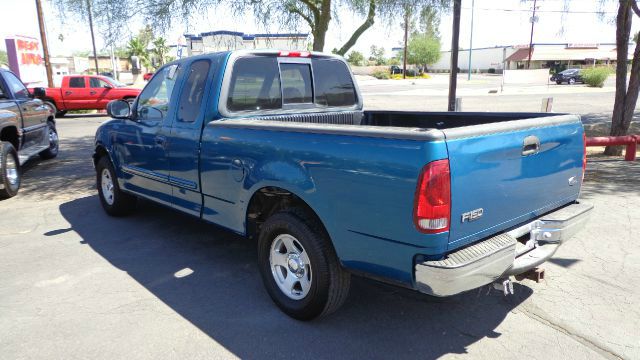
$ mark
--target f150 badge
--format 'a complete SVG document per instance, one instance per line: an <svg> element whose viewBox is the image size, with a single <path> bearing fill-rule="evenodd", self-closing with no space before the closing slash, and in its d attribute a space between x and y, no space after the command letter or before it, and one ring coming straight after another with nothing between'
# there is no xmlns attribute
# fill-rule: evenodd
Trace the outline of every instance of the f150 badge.
<svg viewBox="0 0 640 360"><path fill-rule="evenodd" d="M482 217L483 213L483 208L480 208L473 210L462 214L462 223L474 221Z"/></svg>

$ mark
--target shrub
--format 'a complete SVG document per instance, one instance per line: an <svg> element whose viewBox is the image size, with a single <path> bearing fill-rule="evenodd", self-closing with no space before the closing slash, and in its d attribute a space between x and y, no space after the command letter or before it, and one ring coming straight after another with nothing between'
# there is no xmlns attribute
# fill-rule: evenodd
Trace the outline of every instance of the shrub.
<svg viewBox="0 0 640 360"><path fill-rule="evenodd" d="M375 70L374 72L373 70L372 76L378 79L389 79L390 77L390 75L388 71L384 70Z"/></svg>
<svg viewBox="0 0 640 360"><path fill-rule="evenodd" d="M584 69L581 73L583 80L588 86L593 87L603 87L606 80L610 73L610 69L601 67L597 68Z"/></svg>

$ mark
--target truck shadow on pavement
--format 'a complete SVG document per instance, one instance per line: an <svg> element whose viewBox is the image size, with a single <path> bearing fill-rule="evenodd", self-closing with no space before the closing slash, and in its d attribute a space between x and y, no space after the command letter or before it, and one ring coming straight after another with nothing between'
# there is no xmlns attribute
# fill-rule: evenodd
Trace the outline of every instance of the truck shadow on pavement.
<svg viewBox="0 0 640 360"><path fill-rule="evenodd" d="M53 229L44 235L52 235L73 230L81 237L81 244L86 244L117 268L124 271L158 298L217 342L240 358L297 358L304 357L339 358L402 358L407 357L436 358L449 353L459 354L467 352L467 347L485 337L497 338L502 335L495 331L506 315L531 295L532 289L516 284L516 295L506 298L499 292L488 287L447 299L439 299L357 277L353 278L350 297L339 311L327 318L311 322L299 322L284 315L271 301L263 287L256 263L256 248L253 242L212 225L142 200L137 212L128 218L113 218L106 215L101 208L96 195L73 200L60 205L60 211L71 227L67 229Z"/></svg>

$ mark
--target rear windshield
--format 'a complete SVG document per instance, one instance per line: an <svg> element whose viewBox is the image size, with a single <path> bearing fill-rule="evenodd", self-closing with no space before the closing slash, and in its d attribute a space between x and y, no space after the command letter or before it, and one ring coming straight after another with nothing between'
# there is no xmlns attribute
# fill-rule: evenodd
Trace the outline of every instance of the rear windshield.
<svg viewBox="0 0 640 360"><path fill-rule="evenodd" d="M230 87L230 93L227 102L228 109L232 111L245 111L271 109L278 109L282 107L282 95L280 89L280 81L277 60L271 57L250 57L239 59L235 62Z"/></svg>
<svg viewBox="0 0 640 360"><path fill-rule="evenodd" d="M350 106L356 104L356 91L350 74L348 69L341 61L329 59L313 59L312 62L314 74L316 93L316 103L325 106Z"/></svg>
<svg viewBox="0 0 640 360"><path fill-rule="evenodd" d="M234 64L227 102L227 108L231 111L252 111L282 109L283 106L308 104L309 106L330 107L338 107L351 106L357 104L357 94L349 70L343 62L335 59L312 59L311 64L306 63L278 61L275 57L256 56L237 59Z"/></svg>

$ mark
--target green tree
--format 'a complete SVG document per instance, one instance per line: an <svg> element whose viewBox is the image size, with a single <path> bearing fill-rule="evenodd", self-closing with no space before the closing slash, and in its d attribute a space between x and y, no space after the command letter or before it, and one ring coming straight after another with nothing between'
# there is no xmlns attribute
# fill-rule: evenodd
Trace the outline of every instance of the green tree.
<svg viewBox="0 0 640 360"><path fill-rule="evenodd" d="M383 47L377 47L376 45L372 45L370 49L370 55L369 60L375 62L375 65L384 65L388 62L387 61L384 55L385 55L385 51Z"/></svg>
<svg viewBox="0 0 640 360"><path fill-rule="evenodd" d="M169 50L169 48L166 43L165 39L161 37L157 37L159 38L154 39L152 43L153 43L153 48L154 46L152 53L159 63L160 66L165 64Z"/></svg>
<svg viewBox="0 0 640 360"><path fill-rule="evenodd" d="M127 53L129 57L137 56L140 60L142 66L146 68L150 68L150 61L149 54L147 50L147 46L139 37L135 37L130 39L127 45Z"/></svg>
<svg viewBox="0 0 640 360"><path fill-rule="evenodd" d="M8 57L6 51L0 50L0 64L7 64L8 66Z"/></svg>
<svg viewBox="0 0 640 360"><path fill-rule="evenodd" d="M347 57L347 61L351 64L356 66L360 66L364 65L364 57L362 53L357 51L351 51Z"/></svg>
<svg viewBox="0 0 640 360"><path fill-rule="evenodd" d="M407 62L415 65L426 66L434 63L439 60L441 55L440 50L440 40L434 37L427 35L416 35L410 39L407 50Z"/></svg>

